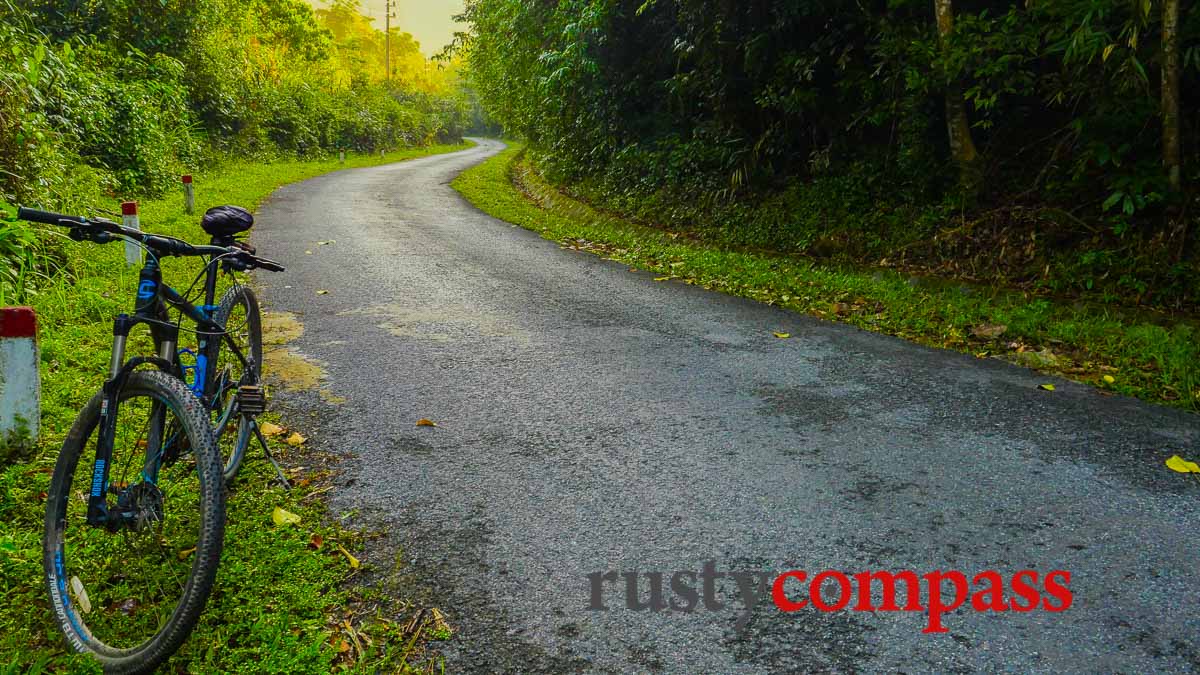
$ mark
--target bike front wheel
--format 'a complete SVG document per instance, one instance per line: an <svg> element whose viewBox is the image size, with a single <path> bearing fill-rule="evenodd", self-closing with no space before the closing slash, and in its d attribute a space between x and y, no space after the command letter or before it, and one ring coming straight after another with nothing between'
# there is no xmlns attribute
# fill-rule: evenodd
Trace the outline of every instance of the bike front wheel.
<svg viewBox="0 0 1200 675"><path fill-rule="evenodd" d="M254 419L238 410L237 395L239 387L260 384L263 353L262 336L262 323L258 300L250 287L237 285L227 290L220 303L214 320L226 330L218 349L215 375L216 391L215 425L218 443L223 463L223 473L226 481L232 481L239 469L246 450L252 439Z"/></svg>
<svg viewBox="0 0 1200 675"><path fill-rule="evenodd" d="M97 393L76 418L57 460L47 500L44 536L44 568L55 619L73 649L94 656L108 672L148 672L177 650L195 626L214 583L223 542L225 506L221 464L206 409L179 379L160 372L134 371L112 405L116 423L106 485L94 468L101 421L102 396ZM88 498L95 488L105 495L112 527L88 524Z"/></svg>

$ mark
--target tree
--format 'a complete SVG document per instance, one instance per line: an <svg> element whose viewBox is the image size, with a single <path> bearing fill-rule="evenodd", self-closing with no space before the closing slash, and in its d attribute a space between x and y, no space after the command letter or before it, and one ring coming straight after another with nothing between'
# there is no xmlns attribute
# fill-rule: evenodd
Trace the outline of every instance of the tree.
<svg viewBox="0 0 1200 675"><path fill-rule="evenodd" d="M1180 10L1178 0L1164 0L1162 15L1162 53L1163 57L1161 87L1163 165L1166 170L1169 184L1173 191L1178 192L1181 188L1181 161L1179 107L1180 87L1179 45L1178 27Z"/></svg>
<svg viewBox="0 0 1200 675"><path fill-rule="evenodd" d="M960 87L949 77L945 91L945 112L949 143L952 156L959 168L961 184L970 192L974 192L979 180L978 154L972 136L964 101ZM953 30L953 15L952 0L934 0L936 18L940 44L944 52Z"/></svg>

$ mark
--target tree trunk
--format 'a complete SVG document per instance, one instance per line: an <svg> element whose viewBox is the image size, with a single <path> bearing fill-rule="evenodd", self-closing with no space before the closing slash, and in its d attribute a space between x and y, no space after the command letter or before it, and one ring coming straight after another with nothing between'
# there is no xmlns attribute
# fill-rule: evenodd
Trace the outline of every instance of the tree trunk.
<svg viewBox="0 0 1200 675"><path fill-rule="evenodd" d="M1162 87L1161 92L1163 163L1172 190L1178 192L1181 188L1181 161L1179 107L1180 86L1178 28L1180 11L1179 0L1164 0L1162 22Z"/></svg>
<svg viewBox="0 0 1200 675"><path fill-rule="evenodd" d="M968 117L961 91L957 84L952 83L947 85L945 96L945 111L949 143L953 159L958 165L963 186L972 191L978 186L978 154L972 138ZM934 0L939 38L943 45L953 29L953 17L952 0Z"/></svg>

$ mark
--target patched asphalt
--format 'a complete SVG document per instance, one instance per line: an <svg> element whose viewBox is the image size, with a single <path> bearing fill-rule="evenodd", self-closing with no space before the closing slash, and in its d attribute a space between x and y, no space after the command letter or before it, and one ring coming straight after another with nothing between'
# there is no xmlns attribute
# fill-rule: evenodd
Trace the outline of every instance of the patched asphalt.
<svg viewBox="0 0 1200 675"><path fill-rule="evenodd" d="M1200 669L1200 476L1173 473L1162 464L1173 453L1200 460L1200 418L987 359L929 348L674 282L561 246L479 212L449 187L450 179L503 147L487 140L467 151L380 167L342 171L280 189L260 210L253 240L262 254L289 265L286 274L258 274L267 311L297 313L305 332L290 347L324 366L327 393L277 391L274 407L309 426L316 446L346 455L332 505L385 535L368 541L367 559L416 603L441 608L455 634L442 644L449 672L642 672L983 671L1176 672ZM980 613L963 607L944 616L948 634L924 634L925 613L802 610L785 614L765 599L739 634L742 607L734 578L715 582L721 610L637 611L625 608L624 580L604 585L606 611L590 611L589 572L662 571L669 602L671 572L700 570L711 559L718 571L939 570L1070 572L1073 604L1067 611ZM437 428L414 426L420 417L437 421Z"/></svg>

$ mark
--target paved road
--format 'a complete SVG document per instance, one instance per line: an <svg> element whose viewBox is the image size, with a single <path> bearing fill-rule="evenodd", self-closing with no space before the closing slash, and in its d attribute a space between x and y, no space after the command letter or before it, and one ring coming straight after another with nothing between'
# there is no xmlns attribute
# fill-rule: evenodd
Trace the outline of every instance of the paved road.
<svg viewBox="0 0 1200 675"><path fill-rule="evenodd" d="M314 443L349 455L334 503L388 533L370 544L369 558L382 570L393 570L424 602L441 607L457 634L445 646L450 672L650 672L731 673L841 671L1200 671L1200 480L1166 471L1162 461L1173 453L1200 456L1199 418L1097 392L1006 364L923 347L677 283L658 283L621 265L567 249L477 212L447 185L455 175L501 149L490 140L468 151L383 167L339 172L281 189L261 210L255 240L261 251L290 265L288 275L260 275L268 310L296 312L306 329L293 348L325 365L328 391L347 400L334 407L311 392L278 396L290 419L313 413ZM980 613L963 608L945 615L946 634L923 634L925 612L779 611L767 600L745 622L737 576L715 579L712 610L670 590L673 571L702 572L706 560L719 572L960 570L966 573L1069 570L1073 603L1068 611ZM601 585L606 611L591 611L590 572L665 571L664 600L693 612L626 609L624 577ZM703 595L702 577L681 576L694 593ZM788 597L803 598L804 586L787 582ZM439 422L437 429L413 426L422 416ZM757 592L756 577L743 575L747 592ZM838 596L835 580L824 587L831 603ZM1048 379L1058 386L1053 394L1035 388ZM946 605L956 589L945 581Z"/></svg>

